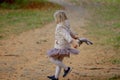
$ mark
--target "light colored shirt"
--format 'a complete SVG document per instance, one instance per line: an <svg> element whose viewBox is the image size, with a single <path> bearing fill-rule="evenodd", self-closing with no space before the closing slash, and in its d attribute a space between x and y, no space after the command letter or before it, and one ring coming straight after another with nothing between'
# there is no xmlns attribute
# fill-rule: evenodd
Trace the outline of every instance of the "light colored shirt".
<svg viewBox="0 0 120 80"><path fill-rule="evenodd" d="M69 21L65 21L64 25L63 23L61 23L57 24L55 34L55 43L54 48L60 49L69 48L71 47L70 44L72 41L73 40L70 34L72 33L73 35L73 33L70 28L70 26L68 22Z"/></svg>

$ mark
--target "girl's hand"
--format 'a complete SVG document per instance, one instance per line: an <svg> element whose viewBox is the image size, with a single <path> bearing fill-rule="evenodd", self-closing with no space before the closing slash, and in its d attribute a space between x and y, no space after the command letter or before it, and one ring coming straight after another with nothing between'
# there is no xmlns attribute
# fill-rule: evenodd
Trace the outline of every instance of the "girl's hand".
<svg viewBox="0 0 120 80"><path fill-rule="evenodd" d="M72 47L76 48L79 46L75 45Z"/></svg>
<svg viewBox="0 0 120 80"><path fill-rule="evenodd" d="M77 48L78 46L78 44L76 40L74 38L72 42L73 43L71 43L74 48Z"/></svg>

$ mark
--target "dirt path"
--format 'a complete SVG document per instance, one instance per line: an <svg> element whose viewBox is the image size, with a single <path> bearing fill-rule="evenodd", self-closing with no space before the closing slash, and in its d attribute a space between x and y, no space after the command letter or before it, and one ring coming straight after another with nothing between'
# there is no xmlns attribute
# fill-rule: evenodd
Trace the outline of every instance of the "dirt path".
<svg viewBox="0 0 120 80"><path fill-rule="evenodd" d="M25 32L16 37L17 36L12 36L9 40L3 41L0 42L0 80L49 80L45 77L48 75L50 75L54 73L54 71L55 65L50 62L46 54L46 51L53 47L54 43L54 37L55 23L51 23L46 25L42 28ZM114 76L115 74L119 75L120 73L120 69L118 66L108 65L110 64L105 65L101 65L100 62L101 62L101 58L104 58L104 56L100 56L94 52L98 51L96 50L101 51L101 49L93 49L97 46L90 46L84 45L79 48L81 50L81 54L76 56L71 56L71 58L66 58L65 61L66 65L73 67L73 69L71 73L65 78L60 77L60 80L102 80L107 77L108 78ZM58 3L65 7L66 10L71 23L72 27L78 34L81 37L85 36L86 29L85 31L82 27L86 26L86 23L85 16L87 16L85 9L67 2L64 1L66 0L49 0ZM90 38L93 39L95 38Z"/></svg>

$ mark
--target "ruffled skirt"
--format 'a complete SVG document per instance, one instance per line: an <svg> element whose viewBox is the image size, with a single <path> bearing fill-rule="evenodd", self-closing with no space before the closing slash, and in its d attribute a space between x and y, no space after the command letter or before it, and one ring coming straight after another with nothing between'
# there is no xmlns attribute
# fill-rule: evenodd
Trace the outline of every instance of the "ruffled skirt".
<svg viewBox="0 0 120 80"><path fill-rule="evenodd" d="M79 50L74 49L70 48L60 49L52 48L54 49L49 50L47 53L49 57L61 57L61 56L65 57L69 57L71 53L72 54L79 54Z"/></svg>

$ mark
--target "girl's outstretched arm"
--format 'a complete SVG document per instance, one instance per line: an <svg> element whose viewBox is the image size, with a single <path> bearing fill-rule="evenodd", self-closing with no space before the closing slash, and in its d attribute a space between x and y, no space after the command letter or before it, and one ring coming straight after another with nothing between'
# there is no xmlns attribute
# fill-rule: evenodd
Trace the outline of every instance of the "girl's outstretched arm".
<svg viewBox="0 0 120 80"><path fill-rule="evenodd" d="M78 39L80 37L76 37L78 36L72 33L70 33L71 37L74 39Z"/></svg>

